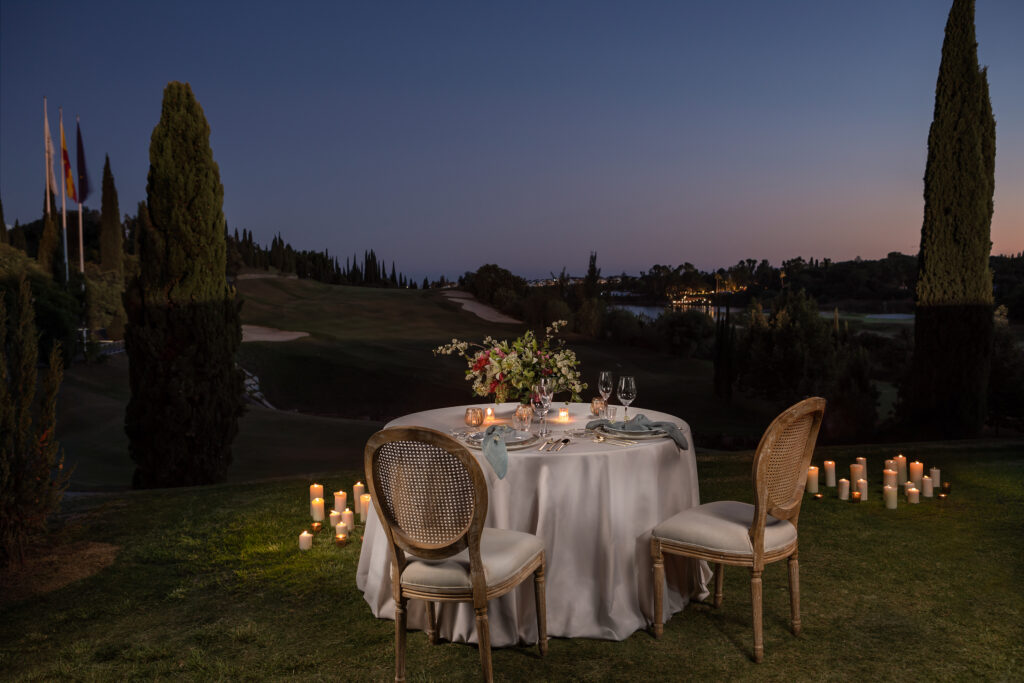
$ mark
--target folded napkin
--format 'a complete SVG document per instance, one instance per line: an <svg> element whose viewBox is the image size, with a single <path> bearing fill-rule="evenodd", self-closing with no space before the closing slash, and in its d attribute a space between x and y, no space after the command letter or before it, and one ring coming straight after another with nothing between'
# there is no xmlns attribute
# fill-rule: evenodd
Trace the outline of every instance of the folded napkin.
<svg viewBox="0 0 1024 683"><path fill-rule="evenodd" d="M659 430L663 431L676 443L678 447L684 450L688 450L688 444L685 437L676 424L668 421L659 421L653 422L643 414L638 414L628 420L613 422L604 418L592 421L586 425L586 429L593 429L603 425L620 431L641 433Z"/></svg>
<svg viewBox="0 0 1024 683"><path fill-rule="evenodd" d="M514 429L506 425L493 425L486 428L481 446L484 455L499 479L503 479L507 472L508 458L505 440L505 435L515 433Z"/></svg>

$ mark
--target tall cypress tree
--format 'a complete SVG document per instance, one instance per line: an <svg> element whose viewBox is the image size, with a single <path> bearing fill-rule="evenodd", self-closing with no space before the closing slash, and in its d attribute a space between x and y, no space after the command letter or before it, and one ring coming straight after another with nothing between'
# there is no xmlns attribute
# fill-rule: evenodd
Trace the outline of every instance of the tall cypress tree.
<svg viewBox="0 0 1024 683"><path fill-rule="evenodd" d="M148 212L140 205L140 274L127 286L124 298L129 324L126 333L132 395L125 414L130 454L136 465L132 486L140 488L202 484L225 481L231 458L231 443L238 430L237 421L243 410L243 377L234 360L241 338L239 303L226 281L225 221L222 210L223 189L209 143L210 127L189 85L171 81L165 89L161 117L152 134L147 188Z"/></svg>
<svg viewBox="0 0 1024 683"><path fill-rule="evenodd" d="M43 229L39 239L36 258L43 272L51 273L55 271L62 252L60 244L60 237L55 218L55 209L47 212L44 199L44 216ZM59 274L63 275L63 269Z"/></svg>
<svg viewBox="0 0 1024 683"><path fill-rule="evenodd" d="M975 0L954 0L947 23L936 90L933 122L930 129L924 184L925 205L920 247L915 324L915 350L908 400L909 417L927 436L966 437L976 435L983 426L986 413L985 401L992 347L992 275L989 268L991 219L993 215L995 130L985 71L978 66L974 18Z"/></svg>
<svg viewBox="0 0 1024 683"><path fill-rule="evenodd" d="M109 156L106 156L103 170L102 185L101 212L100 257L102 270L115 273L120 277L123 271L123 230L120 217L118 196L110 167Z"/></svg>

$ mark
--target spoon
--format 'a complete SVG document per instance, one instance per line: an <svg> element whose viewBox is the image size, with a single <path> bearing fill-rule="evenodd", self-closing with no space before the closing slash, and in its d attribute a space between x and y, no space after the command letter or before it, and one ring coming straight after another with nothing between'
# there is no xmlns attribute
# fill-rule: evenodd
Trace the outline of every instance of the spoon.
<svg viewBox="0 0 1024 683"><path fill-rule="evenodd" d="M632 445L636 445L636 441L624 439L609 437L598 433L593 440L596 443L602 443L606 441L611 444L625 446Z"/></svg>

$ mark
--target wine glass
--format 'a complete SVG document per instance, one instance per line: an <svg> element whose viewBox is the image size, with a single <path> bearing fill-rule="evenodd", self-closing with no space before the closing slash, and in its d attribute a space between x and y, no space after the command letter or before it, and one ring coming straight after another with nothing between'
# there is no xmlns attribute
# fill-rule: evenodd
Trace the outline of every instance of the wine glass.
<svg viewBox="0 0 1024 683"><path fill-rule="evenodd" d="M623 418L625 422L628 418L628 407L635 399L637 395L636 383L634 376L623 376L619 379L617 395L619 400L624 406L624 411Z"/></svg>
<svg viewBox="0 0 1024 683"><path fill-rule="evenodd" d="M543 437L549 436L552 433L547 429L545 420L553 395L552 387L550 381L546 379L542 379L532 388L531 397L531 402L535 411L540 417L540 424L538 436Z"/></svg>
<svg viewBox="0 0 1024 683"><path fill-rule="evenodd" d="M613 375L611 371L603 370L600 374L598 385L599 392L602 398L607 402L613 391L614 385Z"/></svg>

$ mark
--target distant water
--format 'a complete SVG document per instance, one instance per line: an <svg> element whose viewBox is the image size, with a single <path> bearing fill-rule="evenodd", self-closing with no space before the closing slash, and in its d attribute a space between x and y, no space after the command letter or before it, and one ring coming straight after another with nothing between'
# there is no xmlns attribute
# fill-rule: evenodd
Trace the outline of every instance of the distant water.
<svg viewBox="0 0 1024 683"><path fill-rule="evenodd" d="M675 310L681 311L690 310L694 310L705 312L713 318L716 311L714 307L696 306L679 306L674 308L670 306L645 306L637 305L615 304L608 308L623 310L630 312L639 317L644 317L650 320L655 320L664 312ZM731 315L737 315L742 309L733 308L729 310Z"/></svg>

